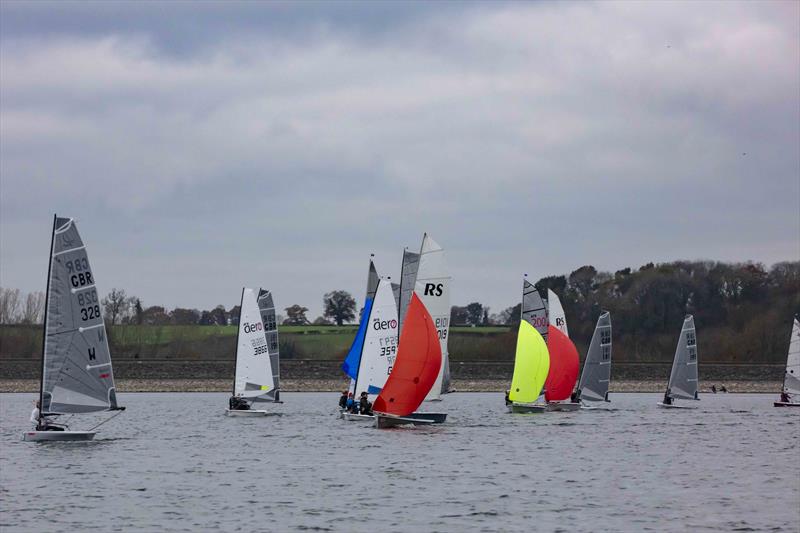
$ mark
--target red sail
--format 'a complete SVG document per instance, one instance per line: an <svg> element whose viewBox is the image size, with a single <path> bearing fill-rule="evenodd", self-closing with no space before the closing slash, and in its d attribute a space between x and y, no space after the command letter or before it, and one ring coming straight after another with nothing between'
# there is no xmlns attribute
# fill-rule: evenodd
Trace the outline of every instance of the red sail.
<svg viewBox="0 0 800 533"><path fill-rule="evenodd" d="M404 416L411 414L418 408L436 381L441 366L442 356L437 330L428 311L414 292L401 331L397 356L391 372L373 407L375 412Z"/></svg>
<svg viewBox="0 0 800 533"><path fill-rule="evenodd" d="M561 401L570 398L572 392L578 376L579 368L579 358L577 350L572 341L560 330L550 325L548 329L548 338L547 343L550 356L550 369L545 385L545 400L550 401Z"/></svg>

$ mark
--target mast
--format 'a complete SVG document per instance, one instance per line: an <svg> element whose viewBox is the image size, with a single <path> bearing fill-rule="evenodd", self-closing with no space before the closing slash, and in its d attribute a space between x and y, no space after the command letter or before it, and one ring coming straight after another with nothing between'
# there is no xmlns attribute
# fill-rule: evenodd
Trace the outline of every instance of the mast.
<svg viewBox="0 0 800 533"><path fill-rule="evenodd" d="M51 234L51 244L48 262L48 270L45 297L45 306L43 320L42 365L41 363L40 383L39 416L39 423L36 425L41 425L41 421L43 417L43 412L44 408L43 397L45 360L47 337L48 312L50 293L50 283L52 267L55 231L56 229L57 214L54 214L53 222L53 226Z"/></svg>
<svg viewBox="0 0 800 533"><path fill-rule="evenodd" d="M239 339L241 330L241 326L243 303L245 288L242 288L242 295L240 299L240 314L239 323L237 329L236 349L235 354L235 358L234 363L236 368L236 364L238 361L239 343ZM236 369L232 388L232 396L236 396L235 390L236 386Z"/></svg>

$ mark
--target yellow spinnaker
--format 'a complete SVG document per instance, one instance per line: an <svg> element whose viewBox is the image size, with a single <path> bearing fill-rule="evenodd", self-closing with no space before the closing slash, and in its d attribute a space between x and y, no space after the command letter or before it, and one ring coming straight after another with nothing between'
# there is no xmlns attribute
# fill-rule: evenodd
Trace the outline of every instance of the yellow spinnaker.
<svg viewBox="0 0 800 533"><path fill-rule="evenodd" d="M518 403L534 403L540 395L549 371L550 361L547 345L537 330L523 319L520 324L516 349L514 370L509 397L511 401Z"/></svg>

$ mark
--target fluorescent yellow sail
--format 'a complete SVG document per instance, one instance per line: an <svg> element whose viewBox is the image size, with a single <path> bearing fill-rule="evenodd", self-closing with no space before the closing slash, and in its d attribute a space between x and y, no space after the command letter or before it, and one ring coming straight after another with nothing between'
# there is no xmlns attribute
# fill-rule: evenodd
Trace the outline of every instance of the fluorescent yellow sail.
<svg viewBox="0 0 800 533"><path fill-rule="evenodd" d="M542 337L534 327L530 325L527 321L523 320L520 324L516 349L515 363L509 398L514 403L534 403L540 395L549 371L550 361L547 346Z"/></svg>

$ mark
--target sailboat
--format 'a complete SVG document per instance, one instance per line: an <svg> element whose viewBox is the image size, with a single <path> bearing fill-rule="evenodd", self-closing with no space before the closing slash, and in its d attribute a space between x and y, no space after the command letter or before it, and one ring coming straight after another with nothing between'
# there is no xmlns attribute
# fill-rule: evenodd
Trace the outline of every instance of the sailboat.
<svg viewBox="0 0 800 533"><path fill-rule="evenodd" d="M274 401L274 393L271 398L267 396L275 389L267 337L254 291L249 288L243 288L240 309L240 315L236 351L236 367L232 395L226 416L261 416L276 415L280 413L252 409L252 405L257 401Z"/></svg>
<svg viewBox="0 0 800 533"><path fill-rule="evenodd" d="M788 353L781 400L774 402L774 407L788 407L792 406L796 407L800 406L800 321L796 316L793 322L793 326Z"/></svg>
<svg viewBox="0 0 800 533"><path fill-rule="evenodd" d="M665 408L695 408L686 406L674 404L675 399L699 400L697 387L698 383L697 354L696 335L693 315L687 315L684 320L674 358L668 386L663 401L657 404Z"/></svg>
<svg viewBox="0 0 800 533"><path fill-rule="evenodd" d="M264 395L256 397L253 401L264 401L276 403L283 403L280 397L280 364L279 345L276 314L272 293L260 287L257 299L259 311L264 328L269 354L271 371L273 380L273 388Z"/></svg>
<svg viewBox="0 0 800 533"><path fill-rule="evenodd" d="M443 248L425 232L420 250L418 268L414 284L414 291L430 314L436 327L441 349L441 366L435 383L426 397L426 401L437 401L441 399L441 395L449 392L449 368L448 341L451 311L450 304L450 279L445 261Z"/></svg>
<svg viewBox="0 0 800 533"><path fill-rule="evenodd" d="M435 419L422 413L414 413L436 383L440 374L442 354L437 328L432 317L415 291L412 295L407 311L405 324L402 329L398 351L394 366L374 404L375 424L376 428L388 428L405 425L426 425L436 423Z"/></svg>
<svg viewBox="0 0 800 533"><path fill-rule="evenodd" d="M612 346L612 332L610 316L610 312L603 312L598 319L585 360L582 374L576 391L573 398L574 402L581 402L584 409L591 408L587 403L608 402L608 393L610 377Z"/></svg>
<svg viewBox="0 0 800 533"><path fill-rule="evenodd" d="M96 427L85 431L70 430L68 426L51 422L48 418L65 414L74 415L103 411L121 411L125 409L117 404L110 352L93 271L90 267L85 245L81 238L74 220L54 215L45 302L42 365L37 429L23 433L24 441L86 441L94 439Z"/></svg>
<svg viewBox="0 0 800 533"><path fill-rule="evenodd" d="M541 394L550 366L550 359L547 346L539 333L529 322L522 320L519 326L515 357L514 370L510 389L508 393L508 410L512 413L532 413L543 412L547 409L545 404L536 403Z"/></svg>
<svg viewBox="0 0 800 533"><path fill-rule="evenodd" d="M370 401L374 401L375 396L380 393L393 367L397 352L397 332L398 326L397 311L390 280L379 280L374 296L365 312L362 322L366 326L362 341L354 346L346 361L348 368L351 364L356 370L352 378L356 401L360 398L361 392L366 392ZM373 415L342 412L342 418L349 421L374 421Z"/></svg>

